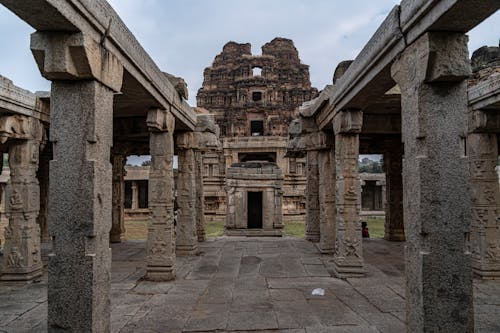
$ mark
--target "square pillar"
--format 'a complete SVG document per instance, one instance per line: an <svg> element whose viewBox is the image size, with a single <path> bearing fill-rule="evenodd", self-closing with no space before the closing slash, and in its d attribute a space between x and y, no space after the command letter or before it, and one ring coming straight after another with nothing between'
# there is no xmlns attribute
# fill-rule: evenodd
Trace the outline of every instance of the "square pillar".
<svg viewBox="0 0 500 333"><path fill-rule="evenodd" d="M436 332L444 330L451 332L474 332L471 256L467 242L470 228L470 199L467 181L469 173L465 145L467 129L467 77L471 74L467 46L467 37L461 33L436 32L425 34L406 49L392 67L392 76L401 88L402 110L402 134L404 145L403 175L405 228L407 233L406 250L406 295L408 332Z"/></svg>
<svg viewBox="0 0 500 333"><path fill-rule="evenodd" d="M361 209L361 184L358 167L359 149L359 134L361 130L363 116L361 111L342 111L336 115L334 119L335 147L336 179L336 233L335 250L333 262L333 272L338 278L359 277L364 276L365 272L363 268L362 233L359 213Z"/></svg>
<svg viewBox="0 0 500 333"><path fill-rule="evenodd" d="M320 220L319 197L319 181L318 160L319 150L308 150L306 157L306 170L307 168L306 177L306 229L306 240L313 242L320 242Z"/></svg>
<svg viewBox="0 0 500 333"><path fill-rule="evenodd" d="M471 206L472 217L471 224L470 244L472 256L472 267L475 275L485 279L492 278L500 278L500 223L499 219L500 207L500 191L496 169L498 154L497 133L469 133L467 141L470 171L470 184Z"/></svg>
<svg viewBox="0 0 500 333"><path fill-rule="evenodd" d="M39 151L43 128L41 123L36 119L23 116L7 116L1 118L0 123L2 133L8 133L14 127L18 133L26 133L26 137L21 138L9 137L3 137L2 142L9 139L9 153L10 179L6 187L6 214L9 219L8 225L5 229L5 241L0 280L7 281L30 281L42 275L43 264L41 259L40 238L40 227L37 223L40 207L40 192L39 183L36 175L39 163ZM15 137L15 133L10 133Z"/></svg>
<svg viewBox="0 0 500 333"><path fill-rule="evenodd" d="M126 174L125 168L126 160L126 156L122 154L113 153L111 159L113 171L112 186L112 225L110 235L110 239L111 243L120 243L125 240L124 206L125 200L125 182L124 178Z"/></svg>
<svg viewBox="0 0 500 333"><path fill-rule="evenodd" d="M168 111L155 109L148 112L147 124L150 131L150 146L151 162L148 191L149 220L148 225L147 252L147 263L145 279L155 281L167 281L175 279L175 238L174 215L174 182L173 171L174 139L173 134L175 123L175 117Z"/></svg>
<svg viewBox="0 0 500 333"><path fill-rule="evenodd" d="M178 206L176 232L176 255L195 255L198 251L197 218L198 213L195 208L196 204L196 181L195 158L194 150L188 147L178 147L178 165L177 192L177 200ZM186 133L179 136L187 135Z"/></svg>
<svg viewBox="0 0 500 333"><path fill-rule="evenodd" d="M113 134L113 93L120 91L123 77L123 67L110 51L102 48L99 42L82 33L37 32L31 35L31 49L40 71L45 78L52 81L50 123L50 140L53 144L53 159L50 163L49 196L49 231L53 244L48 266L48 332L68 331L79 332L110 332L110 298L111 252L108 244L112 218L112 169L110 158Z"/></svg>
<svg viewBox="0 0 500 333"><path fill-rule="evenodd" d="M319 195L320 217L320 237L319 248L322 253L334 253L335 245L335 224L336 220L335 203L335 151L332 149L319 151L318 159L319 161Z"/></svg>
<svg viewBox="0 0 500 333"><path fill-rule="evenodd" d="M204 172L203 159L203 152L199 150L195 150L195 176L196 198L195 202L196 220L196 226L197 238L198 242L204 242L206 239L205 216L204 190L203 176Z"/></svg>
<svg viewBox="0 0 500 333"><path fill-rule="evenodd" d="M402 163L403 153L402 144L399 140L388 146L391 148L384 153L384 165L386 177L386 184L385 197L386 201L385 208L385 232L384 239L391 241L405 241L405 235L403 211L403 191L402 168Z"/></svg>
<svg viewBox="0 0 500 333"><path fill-rule="evenodd" d="M133 180L131 184L132 196L131 210L135 210L139 209L139 192L138 185L137 181Z"/></svg>

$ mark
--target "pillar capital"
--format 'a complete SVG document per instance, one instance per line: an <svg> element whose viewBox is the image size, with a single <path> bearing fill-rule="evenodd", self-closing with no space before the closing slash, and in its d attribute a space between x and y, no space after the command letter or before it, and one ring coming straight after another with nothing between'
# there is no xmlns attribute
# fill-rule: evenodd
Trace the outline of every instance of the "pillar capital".
<svg viewBox="0 0 500 333"><path fill-rule="evenodd" d="M175 118L170 111L158 109L152 109L148 111L147 118L146 120L149 131L154 132L168 132L173 133L175 126Z"/></svg>
<svg viewBox="0 0 500 333"><path fill-rule="evenodd" d="M184 132L176 136L176 147L181 150L192 149L200 151L221 150L221 146L220 142L215 134L208 132Z"/></svg>
<svg viewBox="0 0 500 333"><path fill-rule="evenodd" d="M117 58L100 43L94 40L89 36L82 33L51 32L39 31L31 34L31 50L42 76L51 81L60 80L84 80L95 79L117 93L121 90L123 78L123 67Z"/></svg>
<svg viewBox="0 0 500 333"><path fill-rule="evenodd" d="M17 140L33 140L42 141L43 137L43 126L39 120L35 118L22 115L11 115L7 116L0 116L0 143L3 144L8 141Z"/></svg>
<svg viewBox="0 0 500 333"><path fill-rule="evenodd" d="M320 130L316 124L313 118L301 117L293 121L289 127L286 157L305 157L306 151L315 151L329 149L333 149L333 136L329 133Z"/></svg>
<svg viewBox="0 0 500 333"><path fill-rule="evenodd" d="M348 135L351 134L358 134L361 132L363 121L363 113L358 110L352 110L343 110L335 115L333 124L333 128L335 135L340 134Z"/></svg>

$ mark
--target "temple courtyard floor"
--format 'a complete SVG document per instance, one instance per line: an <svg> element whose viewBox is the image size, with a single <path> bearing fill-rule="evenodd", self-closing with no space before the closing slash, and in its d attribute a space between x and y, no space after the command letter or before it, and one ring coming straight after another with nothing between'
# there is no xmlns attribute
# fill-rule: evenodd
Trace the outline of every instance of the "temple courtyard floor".
<svg viewBox="0 0 500 333"><path fill-rule="evenodd" d="M331 257L320 254L315 245L297 238L234 238L220 237L201 244L199 256L177 258L177 280L165 283L156 283L140 280L145 272L145 241L131 241L112 246L113 252L111 299L112 307L111 320L112 332L275 332L298 333L329 332L405 332L405 319L403 243L393 243L375 239L365 240L363 245L367 274L365 278L341 280L330 277L328 268ZM38 282L22 286L0 284L0 332L46 332L47 302L47 275ZM474 281L475 332L500 332L500 281ZM324 291L324 295L312 295L316 288L316 293Z"/></svg>

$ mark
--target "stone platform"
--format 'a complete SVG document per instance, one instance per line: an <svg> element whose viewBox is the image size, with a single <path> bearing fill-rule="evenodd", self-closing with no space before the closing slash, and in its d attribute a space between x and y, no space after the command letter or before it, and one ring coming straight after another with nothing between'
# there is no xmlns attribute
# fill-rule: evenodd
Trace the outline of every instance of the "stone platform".
<svg viewBox="0 0 500 333"><path fill-rule="evenodd" d="M145 274L145 242L135 242L113 245L112 290L112 332L139 332L143 333L162 332L275 332L298 333L333 332L405 332L404 321L405 316L403 244L387 242L383 240L368 240L363 243L367 273L367 278L341 280L330 277L325 265L331 258L319 253L315 245L300 239L288 238L257 238L223 237L200 244L201 255L193 257L178 257L177 278L175 282L161 283L142 281L141 277ZM0 332L42 332L46 331L47 301L46 291L47 281L46 274L40 282L25 286L10 286L0 283ZM474 281L475 332L500 332L500 281ZM325 296L311 296L314 288L324 288Z"/></svg>

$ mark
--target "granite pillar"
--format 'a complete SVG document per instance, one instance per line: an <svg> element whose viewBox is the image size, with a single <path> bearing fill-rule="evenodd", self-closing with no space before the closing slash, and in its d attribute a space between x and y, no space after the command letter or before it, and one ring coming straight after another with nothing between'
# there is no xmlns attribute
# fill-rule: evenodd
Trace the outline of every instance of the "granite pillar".
<svg viewBox="0 0 500 333"><path fill-rule="evenodd" d="M53 244L48 266L48 332L70 331L77 332L110 332L110 287L111 253L109 246L109 236L112 218L112 168L110 160L113 132L113 93L120 91L123 77L123 67L115 57L90 37L81 33L37 32L31 36L31 50L43 76L52 81L50 123L50 139L53 145L53 159L50 163L49 198L49 231Z"/></svg>
<svg viewBox="0 0 500 333"><path fill-rule="evenodd" d="M38 171L37 176L39 182L40 194L40 211L36 222L40 225L41 241L43 243L47 243L51 241L49 234L48 227L48 210L49 188L49 164L52 157L52 149L51 144L43 143L45 147L41 149L39 163L39 167Z"/></svg>
<svg viewBox="0 0 500 333"><path fill-rule="evenodd" d="M389 146L392 147L384 153L384 165L386 176L386 188L385 192L386 196L385 213L385 232L384 239L391 241L405 241L405 234L403 212L403 192L402 165L403 151L401 142L398 140Z"/></svg>
<svg viewBox="0 0 500 333"><path fill-rule="evenodd" d="M306 240L313 242L320 242L320 218L319 195L319 181L318 160L319 150L308 150L306 157L306 182L306 188Z"/></svg>
<svg viewBox="0 0 500 333"><path fill-rule="evenodd" d="M137 210L139 207L139 193L137 181L132 181L131 187L132 193L132 198L131 209L133 210Z"/></svg>
<svg viewBox="0 0 500 333"><path fill-rule="evenodd" d="M335 143L336 185L336 233L335 250L333 262L333 272L338 278L359 277L365 274L363 267L362 234L359 214L361 209L361 184L358 167L359 149L359 134L361 130L363 116L362 112L347 110L337 114L334 120Z"/></svg>
<svg viewBox="0 0 500 333"><path fill-rule="evenodd" d="M319 150L318 160L319 170L319 194L320 216L320 237L319 248L322 253L334 253L335 245L335 222L336 218L335 205L335 164L334 149Z"/></svg>
<svg viewBox="0 0 500 333"><path fill-rule="evenodd" d="M150 131L150 146L151 162L148 191L149 218L148 227L147 252L147 263L145 279L155 281L167 281L175 279L175 237L174 214L174 182L173 171L174 139L173 134L175 123L175 119L169 111L154 109L148 112L147 124Z"/></svg>
<svg viewBox="0 0 500 333"><path fill-rule="evenodd" d="M42 125L37 119L20 116L3 117L1 121L2 133L12 128L25 133L25 138L2 138L2 142L9 141L8 145L10 173L10 179L6 187L6 214L9 220L8 225L5 229L5 241L0 280L7 281L30 281L42 275L43 264L41 259L40 240L40 228L37 222L40 206L40 194L39 183L36 176L39 163L39 152L43 129Z"/></svg>
<svg viewBox="0 0 500 333"><path fill-rule="evenodd" d="M120 243L125 240L124 206L125 204L125 183L124 178L126 174L125 167L126 161L127 159L125 155L121 154L113 153L111 158L113 175L112 182L112 225L110 235L110 239L111 243Z"/></svg>
<svg viewBox="0 0 500 333"><path fill-rule="evenodd" d="M470 332L474 330L473 317L472 278L471 259L468 244L470 221L470 197L467 184L468 170L465 142L467 130L467 81L470 71L466 35L459 33L438 32L425 34L406 49L392 67L392 76L401 88L402 110L402 134L404 145L403 173L405 228L407 233L406 250L406 295L408 332L436 332L444 330L451 332Z"/></svg>
<svg viewBox="0 0 500 333"><path fill-rule="evenodd" d="M178 144L178 168L177 193L178 213L176 231L176 254L181 255L193 255L198 252L197 217L198 213L196 210L196 171L195 154L194 150L187 146L180 148ZM188 134L181 134L181 136Z"/></svg>
<svg viewBox="0 0 500 333"><path fill-rule="evenodd" d="M498 176L495 168L497 164L498 151L497 138L496 133L469 133L467 141L470 175L471 214L472 212L470 242L472 257L472 267L475 275L482 278L500 278L500 223L499 219L500 209L500 189L498 183Z"/></svg>
<svg viewBox="0 0 500 333"><path fill-rule="evenodd" d="M203 172L204 168L203 163L203 152L195 149L195 176L196 198L195 202L196 220L196 229L198 242L203 242L206 240L205 217L204 191L203 178Z"/></svg>

